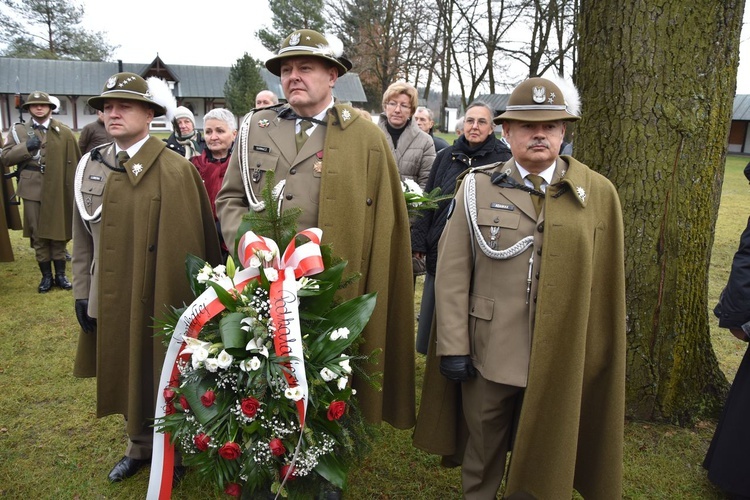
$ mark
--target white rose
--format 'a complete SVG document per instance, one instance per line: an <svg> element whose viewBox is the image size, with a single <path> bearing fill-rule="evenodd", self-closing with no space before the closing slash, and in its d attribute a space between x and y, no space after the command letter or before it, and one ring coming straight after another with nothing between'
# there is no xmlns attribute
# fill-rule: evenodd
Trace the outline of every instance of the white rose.
<svg viewBox="0 0 750 500"><path fill-rule="evenodd" d="M250 261L249 266L252 268L258 268L261 266L261 262L259 258L256 256L252 256Z"/></svg>
<svg viewBox="0 0 750 500"><path fill-rule="evenodd" d="M276 269L272 268L264 268L264 273L266 277L269 282L274 282L278 280L279 276L278 277L278 272Z"/></svg>
<svg viewBox="0 0 750 500"><path fill-rule="evenodd" d="M201 345L194 348L192 357L199 362L205 362L209 355L208 349L205 346Z"/></svg>
<svg viewBox="0 0 750 500"><path fill-rule="evenodd" d="M251 365L251 360L249 359L244 359L246 360L242 360L239 364L239 368L244 372L248 372L252 370Z"/></svg>
<svg viewBox="0 0 750 500"><path fill-rule="evenodd" d="M348 383L348 377L340 377L337 382L337 386L339 390L344 390L346 387Z"/></svg>
<svg viewBox="0 0 750 500"><path fill-rule="evenodd" d="M261 366L261 362L259 358L255 357L254 357L250 359L250 368L253 370L258 370Z"/></svg>
<svg viewBox="0 0 750 500"><path fill-rule="evenodd" d="M231 366L233 360L233 356L228 353L223 349L216 359L217 359L217 363L219 368L226 369Z"/></svg>
<svg viewBox="0 0 750 500"><path fill-rule="evenodd" d="M320 374L324 381L329 382L335 379L336 377L335 373L326 367L324 367L320 372Z"/></svg>
<svg viewBox="0 0 750 500"><path fill-rule="evenodd" d="M295 401L299 401L303 396L301 388L298 386L292 387L286 389L284 394L286 398Z"/></svg>
<svg viewBox="0 0 750 500"><path fill-rule="evenodd" d="M204 362L205 367L208 371L213 372L217 372L219 366L217 358L207 358Z"/></svg>
<svg viewBox="0 0 750 500"><path fill-rule="evenodd" d="M352 371L349 359L346 359L339 362L339 366L341 366L345 373L350 374Z"/></svg>

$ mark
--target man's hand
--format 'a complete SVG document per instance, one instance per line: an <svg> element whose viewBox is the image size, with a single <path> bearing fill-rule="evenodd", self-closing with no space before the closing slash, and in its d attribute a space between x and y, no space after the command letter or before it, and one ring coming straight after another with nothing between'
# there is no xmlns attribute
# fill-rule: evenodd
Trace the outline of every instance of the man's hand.
<svg viewBox="0 0 750 500"><path fill-rule="evenodd" d="M35 151L39 149L41 145L41 140L35 135L33 135L28 138L26 142L26 146L28 151L31 152Z"/></svg>
<svg viewBox="0 0 750 500"><path fill-rule="evenodd" d="M469 355L461 355L457 356L442 356L440 360L440 373L451 381L460 382L465 382L476 376L476 371Z"/></svg>
<svg viewBox="0 0 750 500"><path fill-rule="evenodd" d="M89 333L96 333L97 322L95 318L91 318L88 314L88 299L75 299L75 310L77 319L84 332Z"/></svg>

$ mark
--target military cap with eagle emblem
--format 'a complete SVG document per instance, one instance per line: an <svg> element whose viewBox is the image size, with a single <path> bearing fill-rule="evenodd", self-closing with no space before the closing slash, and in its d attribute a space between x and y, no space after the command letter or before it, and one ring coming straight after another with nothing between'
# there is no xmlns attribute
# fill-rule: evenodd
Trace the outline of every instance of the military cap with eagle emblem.
<svg viewBox="0 0 750 500"><path fill-rule="evenodd" d="M269 59L265 63L266 68L274 75L279 76L281 63L284 59L292 57L317 57L327 61L337 68L339 77L352 68L352 63L343 56L343 44L337 37L330 35L323 35L317 31L306 29L301 29L295 31L284 40L277 55Z"/></svg>
<svg viewBox="0 0 750 500"><path fill-rule="evenodd" d="M505 112L493 119L496 124L509 120L515 120L529 122L542 122L562 120L567 121L576 121L580 119L578 115L578 93L574 86L567 90L568 97L562 93L559 85L551 80L539 77L527 79L516 87L511 94Z"/></svg>
<svg viewBox="0 0 750 500"><path fill-rule="evenodd" d="M155 112L154 116L161 116L165 114L167 105L161 102L156 98L151 80L159 80L154 78L149 78L149 83L140 76L136 74L127 72L122 72L112 76L105 82L104 87L100 96L95 96L88 99L88 105L97 110L103 111L104 103L106 99L118 99L139 101L149 105Z"/></svg>
<svg viewBox="0 0 750 500"><path fill-rule="evenodd" d="M46 105L50 106L51 110L55 110L58 106L51 100L49 94L45 92L39 91L35 91L30 93L26 101L22 107L24 110L28 110L29 106L39 104Z"/></svg>

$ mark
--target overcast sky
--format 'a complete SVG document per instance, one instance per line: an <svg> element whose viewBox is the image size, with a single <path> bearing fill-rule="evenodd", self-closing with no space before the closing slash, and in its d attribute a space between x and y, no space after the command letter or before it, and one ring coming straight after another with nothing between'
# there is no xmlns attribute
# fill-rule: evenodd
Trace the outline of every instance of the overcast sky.
<svg viewBox="0 0 750 500"><path fill-rule="evenodd" d="M257 30L271 24L271 13L266 0L229 1L225 0L183 0L177 1L145 0L125 0L126 8L117 7L110 2L99 0L83 0L86 13L84 23L85 28L106 32L110 44L119 45L114 58L130 63L150 63L158 54L166 64L230 66L246 52L264 62L271 54L265 50L255 36ZM745 12L741 42L737 94L750 94L750 5Z"/></svg>

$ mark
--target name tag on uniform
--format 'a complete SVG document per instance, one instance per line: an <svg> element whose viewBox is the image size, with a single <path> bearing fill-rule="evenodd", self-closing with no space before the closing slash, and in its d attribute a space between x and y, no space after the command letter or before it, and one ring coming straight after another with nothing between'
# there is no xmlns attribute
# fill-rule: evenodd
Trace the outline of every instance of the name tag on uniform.
<svg viewBox="0 0 750 500"><path fill-rule="evenodd" d="M271 149L268 147L256 145L253 145L253 150L256 151L267 153L270 153Z"/></svg>
<svg viewBox="0 0 750 500"><path fill-rule="evenodd" d="M100 176L94 175L89 175L89 179L93 181L97 181L100 182L104 179Z"/></svg>
<svg viewBox="0 0 750 500"><path fill-rule="evenodd" d="M512 205L497 203L491 203L490 208L495 209L510 211L512 211L516 208Z"/></svg>

